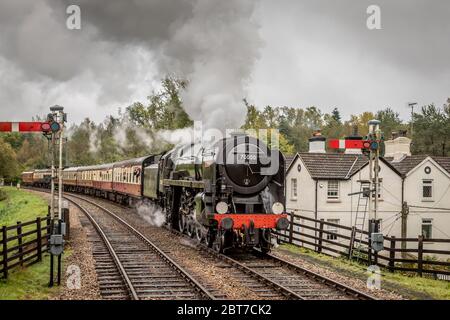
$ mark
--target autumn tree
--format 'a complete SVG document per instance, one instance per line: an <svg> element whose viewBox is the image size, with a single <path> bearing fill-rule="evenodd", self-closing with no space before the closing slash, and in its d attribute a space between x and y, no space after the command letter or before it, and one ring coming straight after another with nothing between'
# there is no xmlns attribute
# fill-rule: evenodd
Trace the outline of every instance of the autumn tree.
<svg viewBox="0 0 450 320"><path fill-rule="evenodd" d="M18 176L19 172L20 172L20 168L17 161L16 154L10 144L5 142L2 137L0 139L0 178L10 179Z"/></svg>

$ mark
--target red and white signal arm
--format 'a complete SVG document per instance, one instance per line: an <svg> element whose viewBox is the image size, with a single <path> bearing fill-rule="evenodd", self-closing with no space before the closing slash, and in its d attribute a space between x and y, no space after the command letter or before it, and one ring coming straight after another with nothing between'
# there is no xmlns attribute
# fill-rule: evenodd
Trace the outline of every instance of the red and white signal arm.
<svg viewBox="0 0 450 320"><path fill-rule="evenodd" d="M51 131L51 125L47 122L0 122L0 132L19 132L23 133L30 132L47 132Z"/></svg>
<svg viewBox="0 0 450 320"><path fill-rule="evenodd" d="M329 140L329 148L336 149L368 149L370 146L370 142L366 140L356 140L336 139L333 139Z"/></svg>

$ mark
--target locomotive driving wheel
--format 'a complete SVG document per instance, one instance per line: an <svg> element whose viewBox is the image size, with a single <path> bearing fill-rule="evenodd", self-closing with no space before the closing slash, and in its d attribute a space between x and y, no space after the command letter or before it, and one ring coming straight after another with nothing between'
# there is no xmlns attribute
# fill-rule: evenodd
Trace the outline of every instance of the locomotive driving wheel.
<svg viewBox="0 0 450 320"><path fill-rule="evenodd" d="M214 241L212 245L213 250L214 250L219 253L223 253L225 246L225 233L220 231L219 231L216 236Z"/></svg>
<svg viewBox="0 0 450 320"><path fill-rule="evenodd" d="M184 214L180 212L178 218L178 227L180 232L183 233L186 231L186 216Z"/></svg>

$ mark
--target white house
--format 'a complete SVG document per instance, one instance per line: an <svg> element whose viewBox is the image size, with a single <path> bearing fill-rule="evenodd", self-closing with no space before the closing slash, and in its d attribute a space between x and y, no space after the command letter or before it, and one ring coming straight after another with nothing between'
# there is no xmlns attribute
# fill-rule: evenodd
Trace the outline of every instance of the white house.
<svg viewBox="0 0 450 320"><path fill-rule="evenodd" d="M421 234L429 238L450 238L450 157L411 156L409 150L410 139L401 137L386 143L386 157L380 159L379 186L377 218L381 220L381 231L387 235L401 237L401 220L402 204L406 202L409 208L406 224L408 238L415 238ZM367 231L368 212L363 220L367 198L362 194L350 194L368 189L369 172L368 159L358 150L347 149L345 153L327 153L325 149L326 138L319 134L310 139L310 151L296 154L287 166L286 181L286 202L287 210L305 216L347 226L356 226L360 229L363 221L363 228ZM426 248L450 250L450 243L427 243ZM327 226L329 232L339 232L337 228ZM298 231L311 234L312 230L298 230ZM328 239L337 240L333 236L328 234Z"/></svg>

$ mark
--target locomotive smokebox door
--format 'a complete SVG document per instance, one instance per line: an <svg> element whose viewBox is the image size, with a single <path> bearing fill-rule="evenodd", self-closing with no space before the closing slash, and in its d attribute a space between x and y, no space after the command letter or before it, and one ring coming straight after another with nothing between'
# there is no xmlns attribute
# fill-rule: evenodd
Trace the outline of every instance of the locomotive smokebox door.
<svg viewBox="0 0 450 320"><path fill-rule="evenodd" d="M384 237L382 233L372 233L371 236L371 246L374 251L378 252L384 249L383 243L384 241Z"/></svg>

